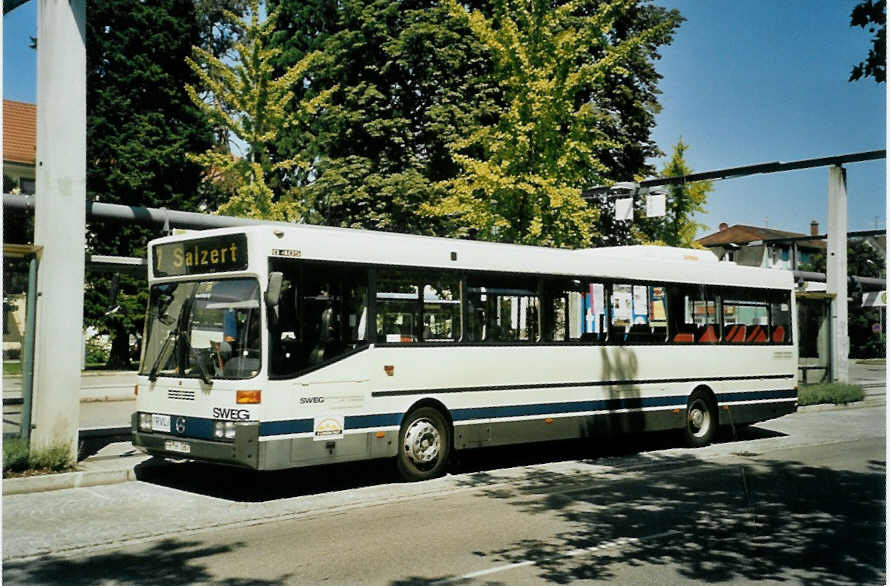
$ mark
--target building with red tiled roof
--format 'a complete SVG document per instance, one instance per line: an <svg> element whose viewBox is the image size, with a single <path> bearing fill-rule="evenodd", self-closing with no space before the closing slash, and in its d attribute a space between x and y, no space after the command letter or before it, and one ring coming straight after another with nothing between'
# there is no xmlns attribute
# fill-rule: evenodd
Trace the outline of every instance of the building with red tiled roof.
<svg viewBox="0 0 890 586"><path fill-rule="evenodd" d="M13 189L25 193L34 194L36 171L36 105L3 99L3 157L4 191L8 190L7 177L14 183Z"/></svg>
<svg viewBox="0 0 890 586"><path fill-rule="evenodd" d="M826 243L818 238L811 240L804 237L818 235L818 223L814 221L810 226L810 234L806 234L753 226L721 224L719 231L696 241L713 252L721 259L743 265L769 268L796 269L809 261L812 254L826 251Z"/></svg>

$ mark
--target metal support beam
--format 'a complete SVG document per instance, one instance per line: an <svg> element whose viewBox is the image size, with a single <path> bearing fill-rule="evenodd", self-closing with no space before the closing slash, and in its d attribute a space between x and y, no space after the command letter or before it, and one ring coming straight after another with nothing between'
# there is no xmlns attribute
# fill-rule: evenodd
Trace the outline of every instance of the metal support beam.
<svg viewBox="0 0 890 586"><path fill-rule="evenodd" d="M828 228L826 270L826 292L836 295L831 304L831 363L832 381L848 382L849 360L849 352L848 318L847 299L848 295L847 274L847 210L846 177L845 169L837 164L828 169Z"/></svg>
<svg viewBox="0 0 890 586"><path fill-rule="evenodd" d="M69 447L72 458L77 455L83 311L86 183L86 0L39 0L37 19L39 45L37 53L37 188L42 195L36 200L35 219L35 244L44 246L37 281L34 405L31 446L38 449L59 446Z"/></svg>
<svg viewBox="0 0 890 586"><path fill-rule="evenodd" d="M778 161L696 173L683 176L654 178L646 179L638 182L637 188L648 188L667 185L679 185L696 181L729 179L759 174L773 173L821 167L841 165L851 163L882 159L886 158L886 149L788 162ZM609 192L613 188L606 186L598 186L582 192L582 198L589 199Z"/></svg>
<svg viewBox="0 0 890 586"><path fill-rule="evenodd" d="M35 317L36 311L38 255L34 254L29 257L29 271L26 300L25 331L24 347L22 357L23 372L22 389L23 406L21 416L20 431L21 437L28 443L30 439L33 401L34 377L34 357L36 322Z"/></svg>

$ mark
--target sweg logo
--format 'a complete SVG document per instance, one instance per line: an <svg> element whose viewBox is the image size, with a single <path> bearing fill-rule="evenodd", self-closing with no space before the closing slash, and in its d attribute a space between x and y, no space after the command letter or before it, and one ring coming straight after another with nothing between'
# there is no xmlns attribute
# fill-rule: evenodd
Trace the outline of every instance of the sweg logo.
<svg viewBox="0 0 890 586"><path fill-rule="evenodd" d="M324 403L324 397L318 396L314 396L310 397L301 397L299 400L300 404L320 404Z"/></svg>
<svg viewBox="0 0 890 586"><path fill-rule="evenodd" d="M213 417L218 419L233 420L248 420L250 415L248 410L244 409L223 408L215 407L212 409Z"/></svg>

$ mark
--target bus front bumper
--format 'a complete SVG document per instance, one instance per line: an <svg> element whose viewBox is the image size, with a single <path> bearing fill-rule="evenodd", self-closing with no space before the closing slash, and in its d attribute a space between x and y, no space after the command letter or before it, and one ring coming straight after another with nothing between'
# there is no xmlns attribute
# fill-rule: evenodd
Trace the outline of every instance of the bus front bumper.
<svg viewBox="0 0 890 586"><path fill-rule="evenodd" d="M259 469L259 423L237 424L234 441L216 441L178 436L174 434L140 431L138 427L138 412L133 414L131 424L133 445L142 449L154 456L212 462L254 469Z"/></svg>

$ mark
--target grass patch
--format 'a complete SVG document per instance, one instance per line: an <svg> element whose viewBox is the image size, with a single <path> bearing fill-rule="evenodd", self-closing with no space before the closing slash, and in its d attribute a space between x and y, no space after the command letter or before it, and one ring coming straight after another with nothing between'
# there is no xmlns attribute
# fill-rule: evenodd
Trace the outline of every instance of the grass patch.
<svg viewBox="0 0 890 586"><path fill-rule="evenodd" d="M861 386L843 383L829 383L827 384L820 384L800 386L798 402L800 406L820 404L844 404L863 400L865 393Z"/></svg>
<svg viewBox="0 0 890 586"><path fill-rule="evenodd" d="M22 374L22 367L20 361L3 361L3 375L5 376L10 375L14 376Z"/></svg>
<svg viewBox="0 0 890 586"><path fill-rule="evenodd" d="M16 476L23 476L47 473L66 472L74 469L74 462L68 446L52 446L48 448L37 450L29 450L28 444L20 438L11 438L3 440L3 477Z"/></svg>

